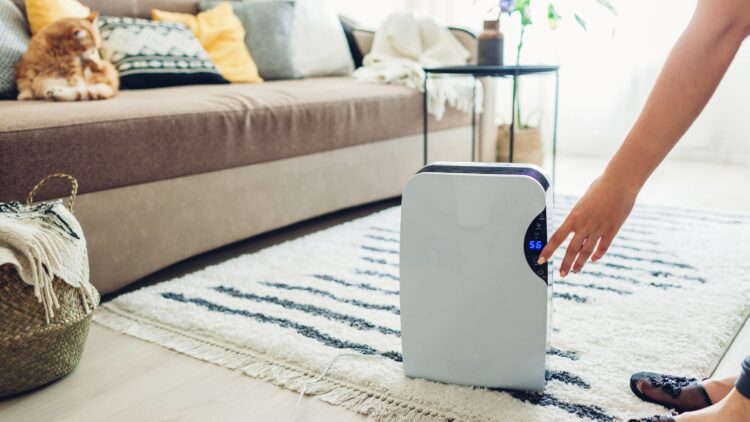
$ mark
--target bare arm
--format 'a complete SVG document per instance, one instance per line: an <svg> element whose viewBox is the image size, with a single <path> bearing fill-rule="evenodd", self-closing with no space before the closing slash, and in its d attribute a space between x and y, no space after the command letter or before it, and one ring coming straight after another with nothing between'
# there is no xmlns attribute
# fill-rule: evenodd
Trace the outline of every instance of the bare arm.
<svg viewBox="0 0 750 422"><path fill-rule="evenodd" d="M540 256L540 262L545 262L572 232L574 235L567 249L560 271L563 277L573 268L574 273L580 271L590 256L595 261L601 258L629 214L639 191L652 173L696 119L713 94L743 41L750 33L750 0L700 0L692 20L671 52L642 112L632 129L602 175L594 182L550 240Z"/></svg>
<svg viewBox="0 0 750 422"><path fill-rule="evenodd" d="M704 0L699 3L694 16L688 27L675 46L668 59L639 118L608 167L607 172L616 175L634 189L640 189L651 174L698 116L713 94L750 28L750 0Z"/></svg>

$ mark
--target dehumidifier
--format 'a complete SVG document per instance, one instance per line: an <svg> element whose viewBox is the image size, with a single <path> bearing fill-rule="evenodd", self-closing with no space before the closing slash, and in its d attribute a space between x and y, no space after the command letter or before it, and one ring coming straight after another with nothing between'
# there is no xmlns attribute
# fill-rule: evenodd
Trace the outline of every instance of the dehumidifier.
<svg viewBox="0 0 750 422"><path fill-rule="evenodd" d="M407 182L402 201L400 273L403 368L407 376L467 385L541 391L545 384L545 360L551 328L552 263L537 264L538 255L545 245L552 228L552 190L544 171L536 166L522 164L434 163L425 167Z"/></svg>

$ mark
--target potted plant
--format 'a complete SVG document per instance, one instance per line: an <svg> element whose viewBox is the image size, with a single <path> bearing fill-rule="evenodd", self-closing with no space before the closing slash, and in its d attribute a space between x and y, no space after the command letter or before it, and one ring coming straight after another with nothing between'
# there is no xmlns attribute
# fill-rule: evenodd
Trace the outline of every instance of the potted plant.
<svg viewBox="0 0 750 422"><path fill-rule="evenodd" d="M520 78L514 86L516 100L514 105L515 111L514 150L514 161L531 163L539 165L543 165L544 153L541 132L539 128L532 125L524 118L521 112L521 102L519 93L520 83ZM532 0L499 0L495 9L499 9L499 17L506 13L509 17L517 13L520 18L520 31L517 44L515 48L516 54L515 64L520 65L524 43L524 37L527 27L533 24L531 15L532 5ZM509 161L510 124L503 124L498 127L498 149L497 159L501 162ZM557 29L559 22L564 19L559 13L554 1L546 0L547 8L547 21L551 30ZM611 13L616 14L616 10L609 0L593 0ZM585 32L587 23L582 16L577 13L573 13L574 20ZM534 0L534 4L543 3L539 0Z"/></svg>

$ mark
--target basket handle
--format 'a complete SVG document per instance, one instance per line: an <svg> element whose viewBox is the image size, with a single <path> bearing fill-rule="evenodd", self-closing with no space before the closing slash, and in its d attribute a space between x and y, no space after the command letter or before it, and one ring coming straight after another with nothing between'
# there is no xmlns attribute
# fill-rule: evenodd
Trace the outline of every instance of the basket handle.
<svg viewBox="0 0 750 422"><path fill-rule="evenodd" d="M27 197L26 201L27 205L32 205L34 197L41 187L48 181L52 179L57 178L64 179L70 182L71 186L71 192L68 203L67 208L72 212L78 189L78 182L73 176L63 173L55 173L47 176L37 183L30 192Z"/></svg>

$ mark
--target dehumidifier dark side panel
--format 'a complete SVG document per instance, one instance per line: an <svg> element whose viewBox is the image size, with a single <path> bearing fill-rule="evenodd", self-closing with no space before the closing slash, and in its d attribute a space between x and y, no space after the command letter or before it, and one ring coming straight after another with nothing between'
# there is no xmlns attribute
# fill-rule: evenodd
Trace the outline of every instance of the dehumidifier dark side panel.
<svg viewBox="0 0 750 422"><path fill-rule="evenodd" d="M548 284L548 264L538 264L539 255L547 243L547 224L546 209L534 219L527 229L523 244L524 252L528 264L536 275Z"/></svg>

